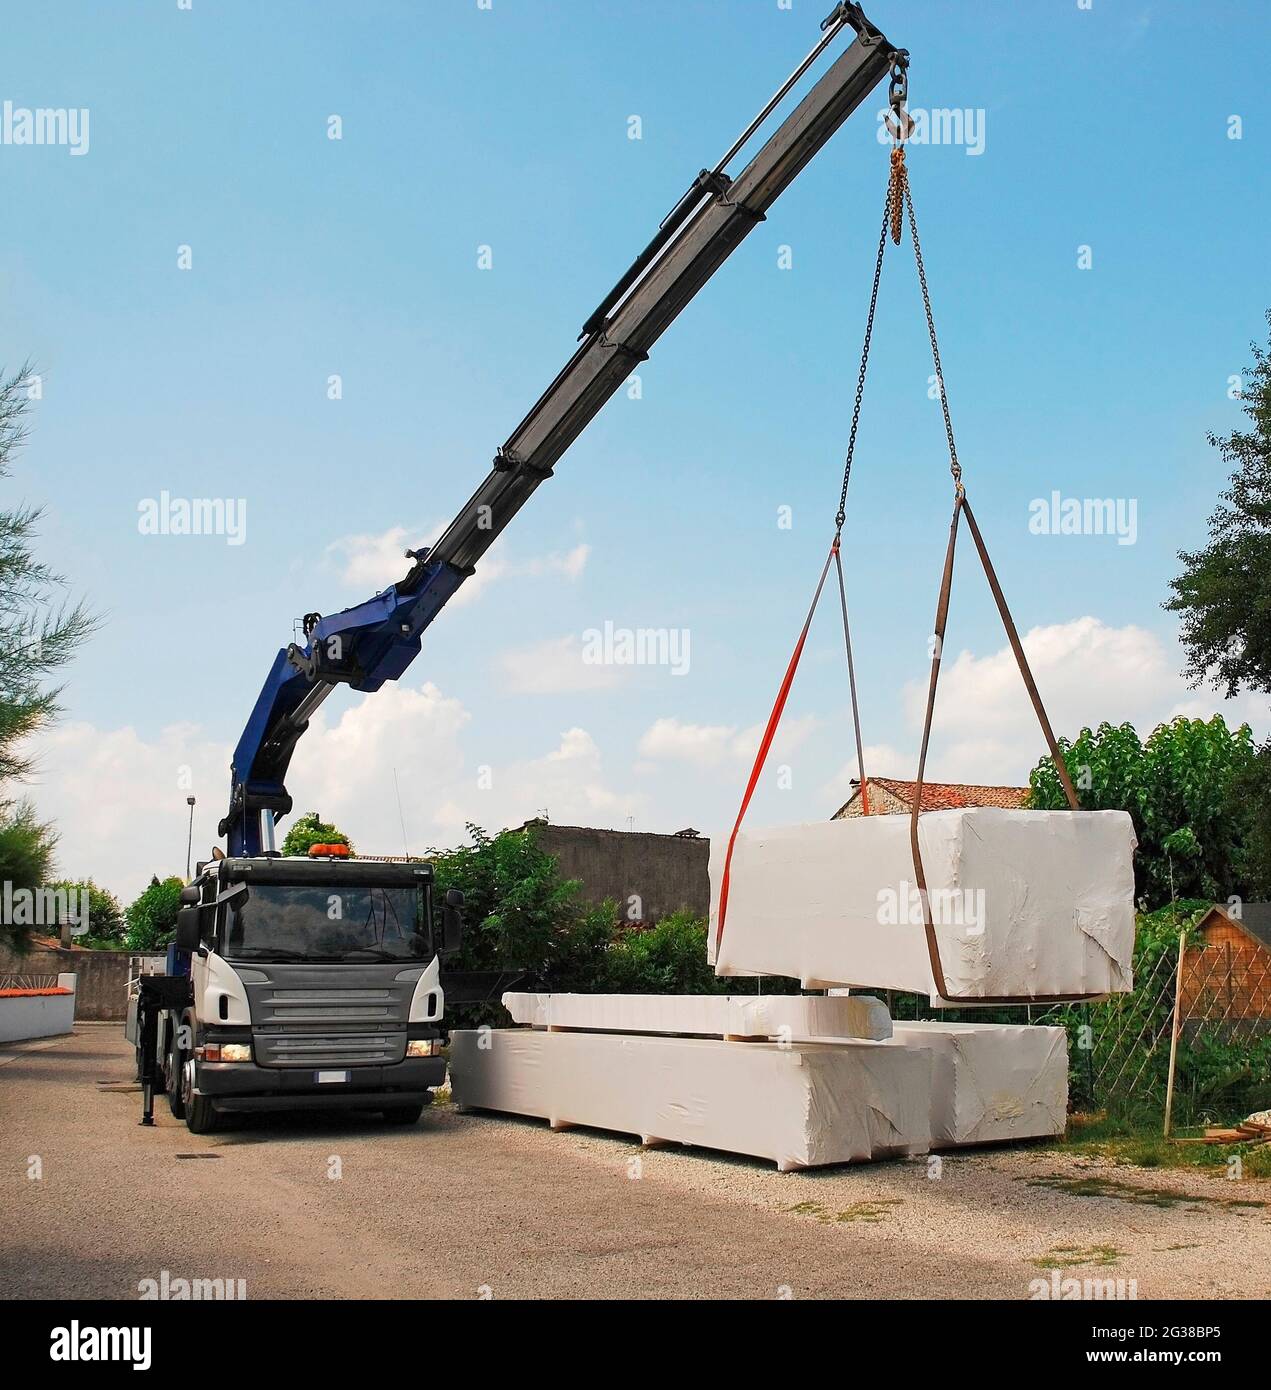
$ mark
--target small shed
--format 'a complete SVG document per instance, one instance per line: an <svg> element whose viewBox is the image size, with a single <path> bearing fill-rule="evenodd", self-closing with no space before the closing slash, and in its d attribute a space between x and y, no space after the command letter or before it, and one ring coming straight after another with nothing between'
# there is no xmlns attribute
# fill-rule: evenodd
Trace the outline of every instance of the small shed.
<svg viewBox="0 0 1271 1390"><path fill-rule="evenodd" d="M1230 1024L1237 1032L1259 1034L1271 1027L1271 902L1213 905L1198 924L1195 942L1188 947L1183 964L1180 997L1183 1022L1205 1021Z"/></svg>

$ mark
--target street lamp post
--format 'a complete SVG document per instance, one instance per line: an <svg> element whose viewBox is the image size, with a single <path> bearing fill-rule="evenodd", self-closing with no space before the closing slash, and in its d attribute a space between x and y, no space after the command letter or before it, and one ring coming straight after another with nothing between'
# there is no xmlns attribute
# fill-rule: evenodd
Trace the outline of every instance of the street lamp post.
<svg viewBox="0 0 1271 1390"><path fill-rule="evenodd" d="M189 880L191 872L192 839L193 817L196 800L195 795L190 795L186 798L189 809L189 830L187 844L187 856L186 879Z"/></svg>

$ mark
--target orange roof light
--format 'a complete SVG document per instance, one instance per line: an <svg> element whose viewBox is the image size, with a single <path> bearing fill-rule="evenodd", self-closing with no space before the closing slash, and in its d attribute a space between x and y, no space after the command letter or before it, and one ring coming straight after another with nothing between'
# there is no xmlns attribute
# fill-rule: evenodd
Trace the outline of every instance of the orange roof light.
<svg viewBox="0 0 1271 1390"><path fill-rule="evenodd" d="M343 844L315 844L310 846L308 853L309 857L334 857L347 858L350 854L349 846Z"/></svg>

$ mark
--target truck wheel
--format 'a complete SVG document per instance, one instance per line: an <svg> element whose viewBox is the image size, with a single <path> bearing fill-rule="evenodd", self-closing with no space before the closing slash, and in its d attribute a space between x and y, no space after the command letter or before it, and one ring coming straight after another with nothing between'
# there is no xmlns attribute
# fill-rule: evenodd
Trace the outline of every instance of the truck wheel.
<svg viewBox="0 0 1271 1390"><path fill-rule="evenodd" d="M164 1074L166 1094L172 1116L178 1120L186 1117L186 1110L182 1080L183 1070L175 1036L169 1042L169 1048L166 1056Z"/></svg>
<svg viewBox="0 0 1271 1390"><path fill-rule="evenodd" d="M385 1108L382 1113L385 1121L391 1124L407 1126L416 1124L421 1117L424 1106L422 1102L410 1105Z"/></svg>
<svg viewBox="0 0 1271 1390"><path fill-rule="evenodd" d="M209 1097L193 1094L194 1074L194 1061L189 1059L182 1070L182 1098L184 1117L189 1132L196 1134L211 1134L219 1129L222 1117Z"/></svg>

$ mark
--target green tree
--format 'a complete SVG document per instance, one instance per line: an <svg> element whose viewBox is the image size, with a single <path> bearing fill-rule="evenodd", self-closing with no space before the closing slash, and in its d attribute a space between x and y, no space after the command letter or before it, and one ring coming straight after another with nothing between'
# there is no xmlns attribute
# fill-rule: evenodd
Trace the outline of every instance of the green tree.
<svg viewBox="0 0 1271 1390"><path fill-rule="evenodd" d="M741 993L798 991L798 982L766 977L762 980L716 978L706 959L706 922L686 911L670 914L651 927L632 928L619 924L616 903L589 904L582 899L580 882L561 878L556 860L537 844L533 828L490 835L470 824L470 843L452 851L432 851L438 896L451 887L464 891L466 928L463 950L447 967L455 970L524 972L518 989L563 992L626 993ZM482 1022L506 1022L506 1015L492 1006L463 1011L463 1027Z"/></svg>
<svg viewBox="0 0 1271 1390"><path fill-rule="evenodd" d="M541 989L564 973L577 977L582 969L579 956L602 954L612 934L616 913L608 912L601 930L580 899L580 882L560 879L554 858L537 845L530 830L504 831L492 836L471 823L468 827L471 843L450 851L433 851L429 856L434 865L439 898L450 887L464 891L466 928L463 948L453 967L466 970L526 970ZM583 947L573 936L580 927L585 929L589 943Z"/></svg>
<svg viewBox="0 0 1271 1390"><path fill-rule="evenodd" d="M1136 894L1151 910L1178 898L1223 899L1234 893L1246 894L1250 808L1236 790L1254 771L1258 757L1248 725L1231 731L1220 715L1208 721L1180 717L1157 727L1143 743L1132 725L1103 723L1094 731L1084 728L1076 740L1059 739L1058 743L1084 809L1121 809L1131 814L1139 843L1136 858ZM1067 804L1054 764L1045 756L1030 774L1030 804L1041 809L1063 809Z"/></svg>
<svg viewBox="0 0 1271 1390"><path fill-rule="evenodd" d="M332 824L322 821L317 811L310 811L296 818L283 840L282 850L283 856L305 856L313 844L340 844L348 846L352 854L353 847L349 838Z"/></svg>
<svg viewBox="0 0 1271 1390"><path fill-rule="evenodd" d="M1242 407L1252 426L1223 437L1209 435L1209 441L1234 471L1209 522L1209 542L1202 550L1179 553L1184 571L1170 583L1175 595L1163 606L1182 615L1180 635L1188 658L1187 673L1195 685L1209 680L1233 696L1243 688L1271 692L1271 353L1253 344L1254 363L1242 388Z"/></svg>
<svg viewBox="0 0 1271 1390"><path fill-rule="evenodd" d="M69 895L86 894L88 903L89 935L77 939L77 944L82 946L91 945L114 947L123 945L127 924L123 908L115 895L89 878L85 880L62 880L50 885L55 890L65 891Z"/></svg>
<svg viewBox="0 0 1271 1390"><path fill-rule="evenodd" d="M180 907L180 895L184 884L180 877L170 876L161 881L154 875L150 883L126 910L125 916L127 928L126 945L130 951L147 952L165 950L175 930L177 914Z"/></svg>
<svg viewBox="0 0 1271 1390"><path fill-rule="evenodd" d="M1271 899L1271 738L1258 749L1254 764L1233 782L1232 797L1245 807L1249 825L1242 864L1249 898L1259 900Z"/></svg>
<svg viewBox="0 0 1271 1390"><path fill-rule="evenodd" d="M650 928L624 933L607 960L607 991L617 993L671 993L698 994L750 992L755 987L751 981L717 978L707 959L706 942L707 923L689 911L683 910L663 917Z"/></svg>
<svg viewBox="0 0 1271 1390"><path fill-rule="evenodd" d="M45 884L52 869L56 837L50 824L40 821L30 803L20 800L16 802L0 802L0 882L9 882L16 888L35 889ZM28 924L0 924L0 937L21 950L28 942L31 930Z"/></svg>
<svg viewBox="0 0 1271 1390"><path fill-rule="evenodd" d="M29 740L59 714L60 688L49 684L50 676L64 666L96 625L84 605L57 599L65 580L35 556L33 547L43 513L39 507L21 503L0 511L0 874L17 888L35 889L44 885L51 870L56 837L52 825L40 821L29 804L14 788L33 771ZM27 437L26 413L31 399L31 370L28 364L9 377L0 372L0 478L10 476L13 457ZM31 934L28 926L0 923L0 937L22 950Z"/></svg>
<svg viewBox="0 0 1271 1390"><path fill-rule="evenodd" d="M1251 426L1222 437L1209 434L1209 441L1232 470L1228 485L1208 523L1209 542L1202 550L1179 552L1184 571L1170 583L1174 594L1164 607L1182 615L1180 634L1187 656L1187 674L1196 686L1208 680L1231 697L1243 689L1271 691L1271 351L1252 344L1253 364L1247 372L1240 399ZM1271 896L1271 743L1269 739L1259 750L1255 764L1239 778L1233 792L1247 806L1250 824L1244 864L1249 891L1256 896Z"/></svg>

